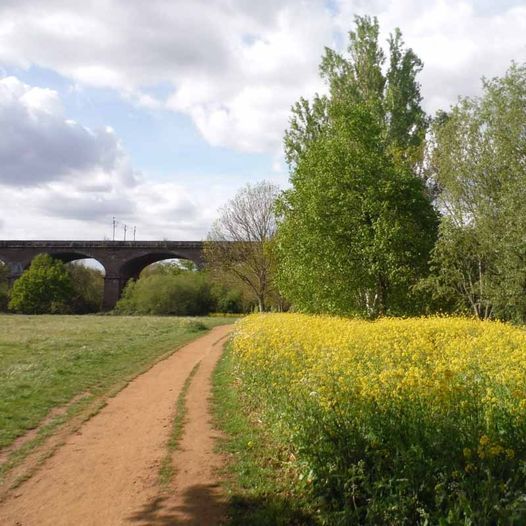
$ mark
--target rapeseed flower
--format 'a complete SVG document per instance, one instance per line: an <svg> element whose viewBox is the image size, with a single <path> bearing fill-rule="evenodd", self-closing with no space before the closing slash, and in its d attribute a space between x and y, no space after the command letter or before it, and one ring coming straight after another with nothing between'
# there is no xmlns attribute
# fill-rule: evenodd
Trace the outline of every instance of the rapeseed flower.
<svg viewBox="0 0 526 526"><path fill-rule="evenodd" d="M451 480L458 489L459 502L465 502L471 486L477 488L477 478L484 472L488 485L495 478L493 490L498 507L515 497L510 487L524 488L526 464L526 331L508 324L455 317L437 317L398 319L387 318L371 321L290 313L247 316L237 324L232 347L238 374L249 397L258 406L264 421L296 448L304 464L313 474L313 487L325 486L327 495L347 494L355 479L361 481L364 500L370 503L380 476L391 477L378 487L412 495L433 481L431 487L444 488L443 480ZM434 503L444 498L437 493ZM478 509L472 501L470 509Z"/></svg>

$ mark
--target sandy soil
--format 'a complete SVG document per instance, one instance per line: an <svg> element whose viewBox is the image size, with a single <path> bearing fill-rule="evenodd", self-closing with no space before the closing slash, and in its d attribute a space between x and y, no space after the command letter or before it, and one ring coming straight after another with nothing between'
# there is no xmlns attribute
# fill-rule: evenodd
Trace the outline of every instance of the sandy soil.
<svg viewBox="0 0 526 526"><path fill-rule="evenodd" d="M73 525L77 526L148 525L189 525L212 526L221 523L225 508L216 472L222 463L221 457L213 451L216 435L211 425L208 400L210 396L211 375L231 326L217 327L201 338L187 345L137 378L113 398L56 452L33 477L21 485L0 504L0 524L7 526ZM181 443L173 458L176 473L172 487L161 492L158 483L159 464L165 453L178 396L188 375L199 361L200 365L187 394L187 418Z"/></svg>

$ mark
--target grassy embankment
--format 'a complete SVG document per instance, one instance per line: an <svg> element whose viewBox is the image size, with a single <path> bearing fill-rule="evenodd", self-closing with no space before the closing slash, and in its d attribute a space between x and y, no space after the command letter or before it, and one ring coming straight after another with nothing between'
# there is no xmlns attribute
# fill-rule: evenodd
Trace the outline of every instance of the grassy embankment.
<svg viewBox="0 0 526 526"><path fill-rule="evenodd" d="M278 442L273 436L271 430L266 429L259 417L257 407L253 406L243 390L236 372L231 345L228 345L214 373L213 384L214 416L216 425L226 435L219 448L227 455L229 461L224 472L225 480L224 486L229 498L229 517L228 526L244 526L248 524L255 526L313 526L319 524L316 511L305 487L308 481L300 482L291 451L287 446Z"/></svg>
<svg viewBox="0 0 526 526"><path fill-rule="evenodd" d="M59 425L88 407L108 393L117 391L138 374L185 343L205 333L207 329L234 320L223 318L193 318L90 316L22 316L0 315L0 453L28 431L38 427L38 431L30 441L8 455L0 466L0 477L33 447L37 445ZM56 416L49 418L55 410ZM61 407L67 409L58 412Z"/></svg>

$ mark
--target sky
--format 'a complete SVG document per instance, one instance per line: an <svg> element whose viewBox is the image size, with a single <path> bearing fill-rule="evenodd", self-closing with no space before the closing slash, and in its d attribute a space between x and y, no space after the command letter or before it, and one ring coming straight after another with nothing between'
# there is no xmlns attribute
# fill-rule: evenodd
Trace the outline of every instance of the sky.
<svg viewBox="0 0 526 526"><path fill-rule="evenodd" d="M318 76L318 64L326 46L342 51L356 15L370 14L379 17L383 44L395 27L400 27L405 41L425 63L420 78L425 109L432 114L455 103L459 96L475 96L481 92L481 78L502 75L513 61L526 63L526 0L248 0L0 0L0 239L112 239L112 219L117 218L116 239L123 239L125 224L140 239L203 240L220 209L242 186L266 180L286 188L289 171L284 161L282 143L292 104L301 96L308 98L325 89Z"/></svg>

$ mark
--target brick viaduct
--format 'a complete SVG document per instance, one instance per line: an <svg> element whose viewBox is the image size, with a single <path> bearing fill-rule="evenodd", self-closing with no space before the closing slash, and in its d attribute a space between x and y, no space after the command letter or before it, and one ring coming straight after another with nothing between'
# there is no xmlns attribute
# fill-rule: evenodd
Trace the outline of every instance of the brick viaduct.
<svg viewBox="0 0 526 526"><path fill-rule="evenodd" d="M69 262L82 259L92 258L98 261L105 269L104 290L102 310L111 310L115 305L127 281L132 278L137 278L143 268L152 263L166 259L177 258L192 260L199 268L203 263L203 242L199 241L0 241L0 260L6 263L10 271L9 279L12 284L30 264L33 258L40 253L46 253L64 262Z"/></svg>

